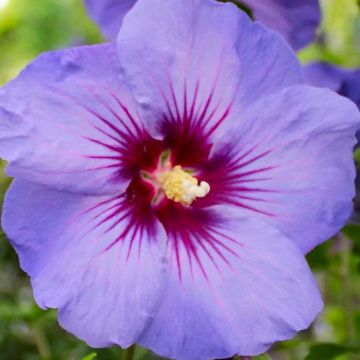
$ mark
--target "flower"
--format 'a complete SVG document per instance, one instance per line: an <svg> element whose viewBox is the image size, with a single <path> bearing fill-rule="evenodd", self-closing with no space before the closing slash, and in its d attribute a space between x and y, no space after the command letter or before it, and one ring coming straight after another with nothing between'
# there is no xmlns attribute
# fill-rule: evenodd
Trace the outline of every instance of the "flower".
<svg viewBox="0 0 360 360"><path fill-rule="evenodd" d="M84 0L85 5L88 12L92 19L97 23L98 23L105 37L108 39L114 40L121 26L122 21L124 17L136 2L136 0Z"/></svg>
<svg viewBox="0 0 360 360"><path fill-rule="evenodd" d="M233 0L234 3L247 6L253 13L254 18L282 35L296 51L303 48L314 40L316 32L321 20L321 16L319 0L306 0L290 2L286 0ZM136 2L136 0L85 0L86 7L90 15L93 19L101 28L106 38L114 40L121 26L124 17Z"/></svg>
<svg viewBox="0 0 360 360"><path fill-rule="evenodd" d="M347 97L355 103L360 108L360 69L350 69L342 68L332 64L324 62L315 62L304 66L304 72L306 81L313 86L328 88L343 96Z"/></svg>
<svg viewBox="0 0 360 360"><path fill-rule="evenodd" d="M303 254L336 232L345 222L351 212L354 172L352 152L360 114L351 102L327 90L304 86L301 68L292 51L280 36L251 21L233 5L204 0L139 0L127 16L116 43L63 50L42 55L0 91L0 155L9 162L7 173L15 179L6 197L2 219L5 232L19 255L22 268L30 275L36 301L42 308L59 308L59 324L95 348L118 344L124 348L136 342L166 357L190 360L225 358L235 354L250 355L262 353L274 342L292 337L297 331L307 328L321 309L321 299Z"/></svg>
<svg viewBox="0 0 360 360"><path fill-rule="evenodd" d="M249 7L253 12L254 18L270 28L280 33L296 51L310 44L315 38L317 29L321 21L321 14L319 0L305 0L299 1L277 0L236 0L236 2L243 3Z"/></svg>
<svg viewBox="0 0 360 360"><path fill-rule="evenodd" d="M328 88L352 100L360 109L360 69L350 69L344 68L325 62L314 62L304 66L304 73L306 81L311 85L323 88ZM360 200L359 196L360 192L360 173L358 169L355 183L356 185L356 195L354 201L354 208L353 219L356 220L359 218L360 208ZM359 147L360 133L358 130L357 135L357 141L358 139L357 147Z"/></svg>

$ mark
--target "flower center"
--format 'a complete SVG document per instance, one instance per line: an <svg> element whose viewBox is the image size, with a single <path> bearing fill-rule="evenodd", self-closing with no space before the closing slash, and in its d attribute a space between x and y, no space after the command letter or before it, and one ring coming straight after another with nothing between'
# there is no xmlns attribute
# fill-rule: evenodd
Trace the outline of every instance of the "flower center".
<svg viewBox="0 0 360 360"><path fill-rule="evenodd" d="M160 175L158 179L159 183L167 198L169 199L187 206L191 205L194 200L199 197L201 198L206 196L210 190L210 186L207 182L203 181L199 182L196 178L192 176L188 173L184 171L180 165L178 165L169 170L164 172Z"/></svg>

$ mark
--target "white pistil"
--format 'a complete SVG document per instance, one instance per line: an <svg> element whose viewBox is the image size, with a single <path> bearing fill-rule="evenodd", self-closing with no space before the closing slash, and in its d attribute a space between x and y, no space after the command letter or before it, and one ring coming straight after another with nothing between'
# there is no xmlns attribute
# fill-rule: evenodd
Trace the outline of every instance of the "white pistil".
<svg viewBox="0 0 360 360"><path fill-rule="evenodd" d="M189 181L188 180L184 180L182 184L183 186L183 192L182 197L183 201L189 203L193 202L196 198L202 198L206 196L210 191L210 186L207 182L203 181L201 181L200 185L195 185Z"/></svg>

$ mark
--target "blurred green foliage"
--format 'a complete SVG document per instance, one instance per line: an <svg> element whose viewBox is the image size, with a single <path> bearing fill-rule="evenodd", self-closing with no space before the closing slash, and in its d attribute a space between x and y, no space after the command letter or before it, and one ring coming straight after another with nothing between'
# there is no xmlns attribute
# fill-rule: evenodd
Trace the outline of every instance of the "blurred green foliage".
<svg viewBox="0 0 360 360"><path fill-rule="evenodd" d="M349 224L341 233L309 254L308 259L324 296L325 308L312 328L300 334L292 340L277 344L268 354L254 358L258 360L274 359L279 360L360 360L360 224ZM154 360L159 358L147 351L137 347L122 351L118 348L94 350L60 328L56 320L56 311L41 311L34 303L28 278L19 268L17 257L0 230L0 359L9 360L113 360ZM81 0L9 0L5 7L1 8L3 0L0 1L0 84L4 83L12 78L28 63L41 52L73 45L96 43L103 40L96 27L87 17ZM357 0L323 0L323 23L318 33L318 40L298 55L303 62L321 59L345 66L360 66L360 8ZM0 204L10 181L4 174L3 166L0 162ZM360 154L358 150L356 159L359 166Z"/></svg>
<svg viewBox="0 0 360 360"><path fill-rule="evenodd" d="M303 62L308 62L321 60L330 62L347 67L356 67L360 66L360 7L357 0L321 0L322 10L323 8L322 23L318 31L317 40L298 55Z"/></svg>
<svg viewBox="0 0 360 360"><path fill-rule="evenodd" d="M1 56L0 65L0 83L7 81L15 76L21 68L22 68L41 52L62 48L71 45L77 45L85 43L93 43L100 42L102 39L95 25L89 21L80 0L38 0L34 1L22 0L7 0L8 4L0 12L0 52Z"/></svg>

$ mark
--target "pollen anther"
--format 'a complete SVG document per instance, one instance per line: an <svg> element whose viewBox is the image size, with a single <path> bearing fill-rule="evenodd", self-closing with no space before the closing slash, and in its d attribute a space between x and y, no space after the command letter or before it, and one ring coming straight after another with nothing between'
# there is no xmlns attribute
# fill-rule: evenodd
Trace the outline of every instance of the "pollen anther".
<svg viewBox="0 0 360 360"><path fill-rule="evenodd" d="M192 176L188 173L183 170L181 166L177 165L172 170L164 172L159 178L159 183L167 198L176 202L180 202L184 205L191 205L196 198L200 198L204 197L208 194L210 190L210 186L207 182L203 181L199 182L196 178Z"/></svg>

